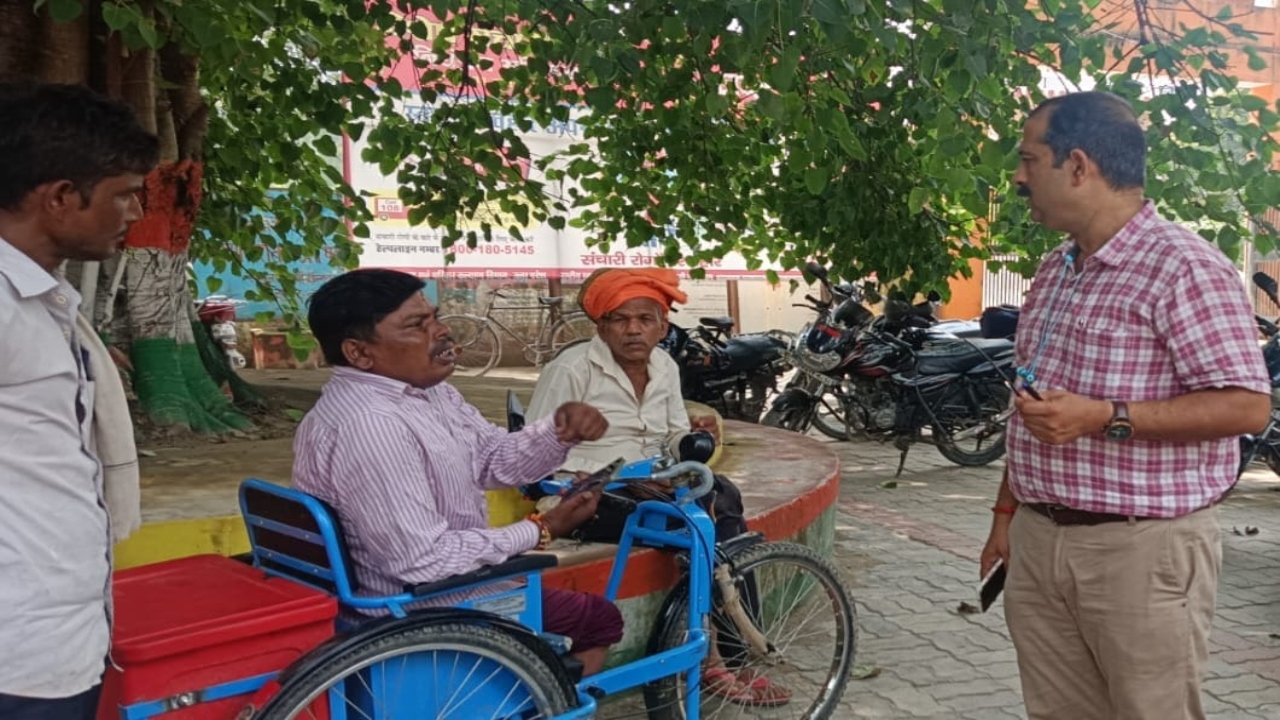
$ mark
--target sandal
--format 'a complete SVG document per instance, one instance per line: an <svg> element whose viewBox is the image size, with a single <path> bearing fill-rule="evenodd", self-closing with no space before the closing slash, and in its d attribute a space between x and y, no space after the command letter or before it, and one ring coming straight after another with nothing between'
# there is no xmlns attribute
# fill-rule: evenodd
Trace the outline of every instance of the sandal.
<svg viewBox="0 0 1280 720"><path fill-rule="evenodd" d="M736 678L750 690L752 697L751 705L759 707L777 707L787 704L791 699L792 695L791 691L773 682L765 675L753 670L741 670Z"/></svg>
<svg viewBox="0 0 1280 720"><path fill-rule="evenodd" d="M741 681L728 669L722 666L704 668L702 672L701 681L703 692L721 698L728 702L748 706L757 704L755 690Z"/></svg>

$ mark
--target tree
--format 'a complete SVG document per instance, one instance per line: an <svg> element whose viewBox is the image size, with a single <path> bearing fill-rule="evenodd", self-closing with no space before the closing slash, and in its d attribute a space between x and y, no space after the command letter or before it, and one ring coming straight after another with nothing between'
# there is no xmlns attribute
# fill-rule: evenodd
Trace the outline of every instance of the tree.
<svg viewBox="0 0 1280 720"><path fill-rule="evenodd" d="M1280 178L1272 169L1278 114L1266 101L1243 91L1232 71L1263 66L1252 36L1228 8L1210 17L1189 0L1178 17L1158 12L1147 0L1044 0L1036 7L1013 0L635 0L625 3L492 0L430 3L435 16L448 18L432 37L438 61L421 72L422 95L437 106L417 151L423 158L400 172L404 198L435 226L455 227L481 197L559 223L569 216L596 238L636 247L670 225L698 243L693 260L711 258L732 249L797 268L809 256L825 256L846 279L876 275L909 291L937 286L983 252L972 240L985 234L993 246L1037 258L1055 238L1028 226L1021 203L1005 203L1023 116L1045 95L1046 68L1082 86L1110 89L1129 98L1149 122L1151 189L1166 214L1192 223L1232 255L1246 237L1265 250L1275 245L1276 230L1263 215L1280 201ZM515 130L491 127L491 114L509 115L517 128L564 119L577 107L588 141L560 157L538 159L562 194L511 175L483 186L459 164L459 153L494 176L528 153ZM492 50L504 50L528 61L492 70ZM425 24L410 22L403 35L425 38ZM680 247L668 240L668 261L678 258Z"/></svg>
<svg viewBox="0 0 1280 720"><path fill-rule="evenodd" d="M897 0L433 0L281 0L268 4L230 0L0 0L0 76L27 75L91 85L128 101L165 139L165 164L148 180L147 217L131 236L123 271L126 307L111 330L131 345L141 406L157 421L208 429L243 426L244 419L220 401L192 343L187 257L246 273L262 260L261 292L281 300L285 321L298 323L290 261L329 252L337 265L352 266L369 212L337 165L342 137L365 138L368 158L395 173L412 221L448 230L447 243L484 241L502 221L494 206L523 227L528 219L580 226L598 241L634 246L664 237L667 261L676 261L692 243L691 264L732 251L791 267L822 256L845 278L875 277L909 291L937 286L992 247L1036 258L1053 239L1028 226L1021 203L1005 203L1022 115L1044 96L1045 69L1129 96L1149 120L1151 189L1167 215L1195 222L1205 236L1233 252L1245 238L1270 251L1277 233L1263 215L1280 201L1280 179L1271 169L1280 112L1242 89L1234 72L1263 65L1250 34L1228 10L1211 15L1186 0L1196 22L1184 27L1145 0ZM519 132L572 117L585 128L585 142L553 157L532 157ZM94 272L99 296L110 295L118 267ZM407 55L417 70L403 83L387 70ZM433 107L429 121L401 112L409 100Z"/></svg>
<svg viewBox="0 0 1280 720"><path fill-rule="evenodd" d="M389 63L395 54L376 25L378 11L360 2L293 0L268 4L235 1L0 0L0 76L86 84L127 102L162 141L162 165L146 179L144 218L132 228L120 261L84 271L82 284L96 287L95 320L108 320L113 341L130 347L139 406L155 423L215 432L250 426L251 422L221 395L195 341L204 338L193 320L187 265L192 256L254 273L245 262L272 255L260 277L262 292L280 297L287 321L297 323L288 261L305 254L316 255L342 231L344 218L359 222L366 214L335 164L342 132L359 133L359 120L373 116L375 103L384 101L366 80ZM353 244L339 237L334 263L352 265ZM205 350L206 361L214 365L220 357ZM249 388L237 383L236 391L244 400Z"/></svg>

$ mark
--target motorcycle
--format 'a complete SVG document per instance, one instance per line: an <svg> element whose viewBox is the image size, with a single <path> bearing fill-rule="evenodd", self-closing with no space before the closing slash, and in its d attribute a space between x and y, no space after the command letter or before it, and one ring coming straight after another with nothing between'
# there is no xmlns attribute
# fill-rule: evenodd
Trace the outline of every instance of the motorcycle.
<svg viewBox="0 0 1280 720"><path fill-rule="evenodd" d="M1268 423L1262 432L1255 435L1245 435L1241 437L1241 458L1236 480L1254 461L1263 461L1275 474L1280 474L1280 330L1276 323L1259 315L1255 315L1256 324L1265 338L1262 351L1272 387L1272 412ZM1253 282L1273 303L1280 305L1277 282L1266 273L1258 272L1253 275Z"/></svg>
<svg viewBox="0 0 1280 720"><path fill-rule="evenodd" d="M806 302L793 305L814 310L818 317L814 322L806 323L794 337L787 351L789 362L796 370L785 389L814 399L811 413L790 412L774 405L762 420L762 424L804 432L812 427L832 439L843 440L850 438L839 393L840 376L837 364L833 365L828 357L821 357L808 351L808 345L815 340L814 332L834 336L863 329L877 319L864 305L862 293L855 285L844 283L833 285L827 283L829 300L806 295ZM820 265L812 264L807 268L813 275L815 271L826 272Z"/></svg>
<svg viewBox="0 0 1280 720"><path fill-rule="evenodd" d="M758 422L770 395L776 391L777 379L791 369L784 356L791 337L782 331L733 335L734 320L729 317L703 317L692 331L672 324L659 347L672 356L680 370L682 394L685 399L703 403L715 409L723 418Z"/></svg>
<svg viewBox="0 0 1280 720"><path fill-rule="evenodd" d="M218 348L222 350L230 367L234 370L244 369L247 365L247 360L238 349L238 336L235 322L237 306L241 301L234 300L222 295L213 295L196 302L196 317L207 327L211 336Z"/></svg>
<svg viewBox="0 0 1280 720"><path fill-rule="evenodd" d="M920 309L903 302L887 303L884 316L859 327L840 328L829 305L807 298L818 313L817 321L805 326L792 343L791 359L805 379L790 384L777 398L763 423L803 432L812 426L832 397L839 407L831 413L844 421L846 439L856 435L892 442L901 450L900 473L910 446L919 441L932 442L946 459L963 466L984 466L1004 455L1005 423L1009 415L1011 393L1008 381L1013 377L1013 343L1005 339L960 338L950 333L933 331ZM825 268L812 263L806 269L831 289ZM821 393L809 389L815 382L823 388Z"/></svg>

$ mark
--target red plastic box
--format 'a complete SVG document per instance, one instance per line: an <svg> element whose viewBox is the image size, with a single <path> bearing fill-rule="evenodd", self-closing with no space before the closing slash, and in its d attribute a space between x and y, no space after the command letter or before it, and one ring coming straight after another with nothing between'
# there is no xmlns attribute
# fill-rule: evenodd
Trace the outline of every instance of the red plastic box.
<svg viewBox="0 0 1280 720"><path fill-rule="evenodd" d="M115 613L112 658L123 671L108 668L97 720L121 720L121 707L185 696L186 703L213 687L279 670L333 635L337 603L332 597L288 580L270 577L246 564L218 555L200 555L135 568L117 573L114 582ZM233 720L250 698L246 694L174 709L158 716L164 720Z"/></svg>

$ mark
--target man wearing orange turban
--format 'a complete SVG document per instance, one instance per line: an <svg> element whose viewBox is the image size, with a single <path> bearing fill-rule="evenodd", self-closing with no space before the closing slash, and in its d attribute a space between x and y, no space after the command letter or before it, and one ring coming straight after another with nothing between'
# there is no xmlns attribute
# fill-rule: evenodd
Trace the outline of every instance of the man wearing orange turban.
<svg viewBox="0 0 1280 720"><path fill-rule="evenodd" d="M673 270L655 268L650 269L601 269L591 274L585 281L579 292L579 302L586 314L595 321L632 299L645 298L657 302L667 311L673 303L687 303L687 295L679 289L679 277Z"/></svg>
<svg viewBox="0 0 1280 720"><path fill-rule="evenodd" d="M682 395L679 367L668 353L654 350L668 332L667 316L673 302L687 302L676 272L666 269L603 269L590 275L579 290L579 304L597 324L597 335L588 342L569 347L542 369L527 415L533 420L549 415L564 402L579 401L597 408L607 419L609 428L599 440L580 443L570 450L562 469L574 472L593 472L620 457L631 463L658 454L669 437L692 428L715 431L715 417L689 418ZM778 706L788 702L792 693L753 670L731 668L724 657L735 650L720 651L716 642L703 668L703 690L729 702L751 706ZM700 500L714 518L718 543L747 532L740 491L727 478L717 475L714 492Z"/></svg>

